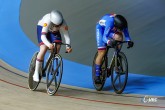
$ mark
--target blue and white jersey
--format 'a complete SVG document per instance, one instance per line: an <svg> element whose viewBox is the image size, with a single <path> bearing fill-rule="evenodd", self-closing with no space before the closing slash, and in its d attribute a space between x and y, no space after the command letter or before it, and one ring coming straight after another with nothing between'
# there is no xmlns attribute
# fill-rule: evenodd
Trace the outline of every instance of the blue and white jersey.
<svg viewBox="0 0 165 110"><path fill-rule="evenodd" d="M113 38L114 34L117 33L117 30L114 26L114 20L115 14L107 14L103 16L98 22L96 26L96 35L97 39L96 37L98 44L97 43L98 47L101 47L101 44L103 48L105 48L105 44L103 45L102 42L103 41L105 43L107 44L107 42L109 38ZM123 33L125 37L126 42L127 41L130 41L131 39L129 35L128 28L124 28L126 29L123 29ZM99 40L103 40L101 41Z"/></svg>

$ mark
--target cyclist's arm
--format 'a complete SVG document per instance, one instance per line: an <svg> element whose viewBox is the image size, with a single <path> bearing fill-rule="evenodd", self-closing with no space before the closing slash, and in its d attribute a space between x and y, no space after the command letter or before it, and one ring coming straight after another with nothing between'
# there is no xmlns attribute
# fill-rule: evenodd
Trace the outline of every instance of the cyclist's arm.
<svg viewBox="0 0 165 110"><path fill-rule="evenodd" d="M38 25L41 26L42 26L41 35L41 39L44 44L49 47L50 46L50 42L48 41L46 35L47 37L48 30L50 23L50 14L48 14L44 15L38 22Z"/></svg>
<svg viewBox="0 0 165 110"><path fill-rule="evenodd" d="M48 47L52 44L47 40L46 35L41 35L41 39L46 46Z"/></svg>
<svg viewBox="0 0 165 110"><path fill-rule="evenodd" d="M125 28L123 31L125 38L126 41L131 41L130 34L129 36L128 28Z"/></svg>
<svg viewBox="0 0 165 110"><path fill-rule="evenodd" d="M70 45L70 38L69 34L68 27L65 21L64 22L60 29L61 30L63 34L65 39L65 43ZM68 48L67 44L66 47Z"/></svg>
<svg viewBox="0 0 165 110"><path fill-rule="evenodd" d="M113 22L109 21L110 22L106 23L105 29L103 35L103 40L106 44L107 43L109 39L108 39L110 31L113 27Z"/></svg>
<svg viewBox="0 0 165 110"><path fill-rule="evenodd" d="M46 46L48 47L52 44L48 41L47 37L48 29L50 24L51 23L47 21L47 22L44 23L43 26L41 34L41 39Z"/></svg>

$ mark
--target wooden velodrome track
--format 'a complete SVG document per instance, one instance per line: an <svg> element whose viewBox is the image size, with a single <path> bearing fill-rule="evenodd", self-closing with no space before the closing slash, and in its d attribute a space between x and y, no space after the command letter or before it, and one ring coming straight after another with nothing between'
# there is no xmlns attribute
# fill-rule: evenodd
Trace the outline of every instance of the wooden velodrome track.
<svg viewBox="0 0 165 110"><path fill-rule="evenodd" d="M70 85L61 85L59 90L55 96L48 96L45 90L46 86L43 79L36 91L29 91L28 86L27 80L28 74L18 70L10 66L4 62L0 58L0 110L36 110L91 110L152 110L165 109L165 98L161 97L151 96L158 99L156 102L149 102L145 103L143 102L144 96L140 95L127 94L117 95L114 93L105 91L97 92L98 91L83 88L68 86ZM103 11L98 7L94 6L90 9L86 10L86 7L92 7L89 5L85 6L81 3L78 5L73 5L78 3L77 1L72 3L69 2L66 6L69 7L64 7L62 2L62 6L56 3L57 8L64 12L68 22L70 24L72 39L74 39L73 44L74 50L78 56L85 55L83 52L86 53L86 48L91 47L92 50L95 46L95 41L92 28L88 35L86 35L87 38L82 40L82 43L76 42L85 37L83 33L82 36L78 36L85 31L83 25L87 26L87 21L91 23L88 28L94 27L97 20L102 14L108 11L113 11L112 8L113 6L116 11L115 4L111 5L111 10L109 10L109 4L105 2L101 4L103 4ZM2 21L5 19L7 22L1 22L2 28L7 30L3 33L1 30L1 37L6 39L7 35L7 43L1 40L1 46L0 52L4 53L3 49L5 49L5 52L10 54L13 52L4 47L8 43L10 36L13 44L13 34L15 33L15 37L22 38L18 35L24 36L18 32L18 28L14 31L8 32L8 27L13 28L19 27L14 18L12 20L8 16L11 11L19 5L19 0L7 1L2 0L2 7L0 12L2 13ZM31 0L32 4L29 2L30 0L22 0L30 3L25 3L24 9L25 11L24 16L26 27L29 23L29 29L23 29L30 32L28 33L33 33L32 35L28 35L35 38L33 34L37 34L29 30L35 30L33 26L36 27L36 21L41 15L45 14L47 10L43 11L42 9L48 5L51 10L55 5L51 2L55 0L49 0L49 3L47 4L48 1L43 0L42 5L37 3L39 0ZM163 21L164 17L162 13L164 7L161 8L162 0L160 6L155 9L161 10L161 12L152 10L152 12L150 8L145 12L151 12L155 15L157 12L157 16L146 14L151 16L154 19L147 20L147 22L142 25L137 26L135 30L130 30L130 32L135 33L141 33L141 29L147 27L144 31L143 35L140 35L141 38L146 35L151 37L161 32L165 28L161 28L164 26L162 22L157 22L157 18ZM136 42L136 45L141 44L142 49L138 46L135 46L133 54L134 53L137 57L141 56L139 54L143 53L141 50L146 46L145 39L143 43L139 40L139 34L133 34L133 38ZM82 53L78 51L80 46L76 46L89 40L89 39L93 39L93 43L87 43L91 45L89 47L87 44L85 48L85 45ZM147 2L141 1L139 4L141 10L143 10L139 12L144 12L144 9L146 10L146 6L145 3L152 6L156 2ZM74 14L79 12L81 20L84 20L84 22L79 22L79 19L73 19L72 15L70 16L71 13L66 13L72 9ZM131 14L132 9L126 7L127 11L123 13L131 17L129 19L136 18L137 13ZM84 16L85 12L89 13L94 10L100 10L100 16L99 12L93 13L95 17L93 15L89 16ZM144 15L144 18L134 22L131 21L130 25L130 29L136 24L140 22L144 19L146 19ZM154 34L149 32L154 30L153 26L154 27L160 27ZM31 13L32 17L29 18L26 7L28 8ZM146 54L147 58L150 60L155 55L150 55ZM41 7L36 14L36 4ZM19 13L14 12L10 14L15 17ZM128 1L134 3L131 6L137 5L137 2L133 1ZM156 21L154 25L152 22L152 25L149 29L151 23L149 21L155 21ZM74 30L73 27L79 27L79 23L81 28ZM129 57L130 61L133 65L134 60ZM16 57L20 57L14 54L12 57L16 59ZM82 5L85 10L83 13L81 7ZM163 65L162 63L158 63L157 66ZM83 3L85 4L90 1L87 0ZM135 11L140 9L135 7L134 7ZM158 56L164 56L161 52ZM150 71L154 72L151 67L146 70L152 69ZM82 58L78 57L77 61L78 60L82 60ZM150 43L155 42L154 38ZM74 55L70 58L75 58L75 53ZM33 16L38 13L36 18ZM92 57L85 57L88 58L92 58L94 57L90 54ZM105 5L108 7L105 11ZM162 41L160 45L165 44ZM100 5L100 1L96 3ZM136 64L140 64L136 60ZM71 6L70 10L67 9ZM117 2L116 5L120 5ZM121 12L119 10L115 12ZM14 23L16 25L10 25ZM162 69L164 71L164 65ZM85 61L90 63L88 60ZM18 40L14 42L19 42ZM16 48L11 50L14 50L18 48ZM144 57L146 61L146 57L144 56ZM146 64L141 64L143 66ZM49 6L52 4L52 7ZM32 27L31 24L34 24ZM153 51L153 48L150 50ZM151 46L147 46L150 48ZM140 52L136 51L140 50ZM163 58L161 61L163 62ZM35 9L31 8L34 7ZM162 39L159 40L163 41ZM16 64L19 65L20 63ZM30 22L33 21L33 23Z"/></svg>
<svg viewBox="0 0 165 110"><path fill-rule="evenodd" d="M66 85L61 85L57 94L53 96L49 96L46 92L45 88L46 88L44 81L42 81L36 91L31 91L28 89L28 85L27 80L28 74L27 74L16 69L8 65L0 59L0 110L11 110L9 109L16 110L61 110L59 109L66 110L122 110L152 110L165 109L165 105L164 107L165 102L164 97L160 97L152 96L157 98L157 102L151 102L145 103L141 100L145 97L141 95L128 95L123 94L121 95L117 95L117 94L104 91L98 92L97 91L83 88L74 87Z"/></svg>

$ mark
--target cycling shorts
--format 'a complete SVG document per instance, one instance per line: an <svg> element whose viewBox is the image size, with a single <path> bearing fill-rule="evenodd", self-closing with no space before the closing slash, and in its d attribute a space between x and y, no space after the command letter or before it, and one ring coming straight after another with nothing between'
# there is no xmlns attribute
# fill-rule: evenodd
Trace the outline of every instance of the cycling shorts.
<svg viewBox="0 0 165 110"><path fill-rule="evenodd" d="M96 36L97 46L98 50L105 50L107 45L108 44L103 41L104 27L100 26L98 23L96 26ZM108 39L110 38L114 38L113 37L115 33L114 32L110 32L112 33L109 33L109 35Z"/></svg>
<svg viewBox="0 0 165 110"><path fill-rule="evenodd" d="M62 40L61 35L59 31L58 31L54 33L50 32L49 31L46 35L47 38L50 43L57 42L62 42ZM37 37L39 45L43 45L44 44L42 40L41 41L42 28L44 27L37 25Z"/></svg>

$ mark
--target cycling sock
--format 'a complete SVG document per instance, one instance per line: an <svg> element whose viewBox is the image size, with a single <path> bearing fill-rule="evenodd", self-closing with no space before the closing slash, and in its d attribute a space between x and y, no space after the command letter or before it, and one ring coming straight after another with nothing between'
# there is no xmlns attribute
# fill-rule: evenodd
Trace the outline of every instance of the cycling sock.
<svg viewBox="0 0 165 110"><path fill-rule="evenodd" d="M96 76L100 76L100 65L95 64L95 66Z"/></svg>
<svg viewBox="0 0 165 110"><path fill-rule="evenodd" d="M35 71L36 73L40 73L41 72L42 62L44 61L37 58L36 60L36 64Z"/></svg>
<svg viewBox="0 0 165 110"><path fill-rule="evenodd" d="M42 63L43 61L39 59L36 59L35 70L33 77L33 78L35 81L39 81L39 74L41 71Z"/></svg>

